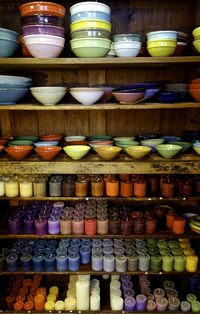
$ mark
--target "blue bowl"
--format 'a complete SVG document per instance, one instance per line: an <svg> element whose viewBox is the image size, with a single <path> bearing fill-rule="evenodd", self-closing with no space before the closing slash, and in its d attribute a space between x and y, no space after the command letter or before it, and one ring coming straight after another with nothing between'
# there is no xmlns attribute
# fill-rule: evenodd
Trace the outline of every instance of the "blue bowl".
<svg viewBox="0 0 200 314"><path fill-rule="evenodd" d="M27 84L32 82L32 78L28 77L17 76L9 75L0 75L0 84Z"/></svg>
<svg viewBox="0 0 200 314"><path fill-rule="evenodd" d="M155 88L151 89L153 88L149 88L145 90L144 98L146 99L144 99L145 101L150 99L156 95L160 90L160 88L157 88L153 89Z"/></svg>
<svg viewBox="0 0 200 314"><path fill-rule="evenodd" d="M181 137L170 135L165 135L161 137L164 138L165 141L164 142L165 144L171 142L175 142L183 140L181 138Z"/></svg>
<svg viewBox="0 0 200 314"><path fill-rule="evenodd" d="M91 19L101 20L109 22L111 21L111 15L103 12L95 11L85 11L83 12L79 12L70 16L71 23L82 20L86 20Z"/></svg>
<svg viewBox="0 0 200 314"><path fill-rule="evenodd" d="M0 28L0 39L7 39L9 40L18 41L19 35L20 34L16 32L5 28Z"/></svg>
<svg viewBox="0 0 200 314"><path fill-rule="evenodd" d="M0 38L0 47L1 47L0 51L0 55L1 59L3 57L9 57L13 56L18 47L18 41L12 41L14 40Z"/></svg>
<svg viewBox="0 0 200 314"><path fill-rule="evenodd" d="M164 103L174 103L178 101L180 96L180 93L178 92L159 92L158 94L158 98L159 102Z"/></svg>
<svg viewBox="0 0 200 314"><path fill-rule="evenodd" d="M60 143L57 141L41 141L37 142L34 142L34 146L37 147L52 146L56 146Z"/></svg>
<svg viewBox="0 0 200 314"><path fill-rule="evenodd" d="M20 100L26 96L29 90L30 89L27 88L23 89L0 89L0 105L15 104Z"/></svg>

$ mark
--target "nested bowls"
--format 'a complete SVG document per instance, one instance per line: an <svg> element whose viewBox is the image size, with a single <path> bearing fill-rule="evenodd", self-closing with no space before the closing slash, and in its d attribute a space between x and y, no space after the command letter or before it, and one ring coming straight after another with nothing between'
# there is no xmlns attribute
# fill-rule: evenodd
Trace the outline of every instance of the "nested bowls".
<svg viewBox="0 0 200 314"><path fill-rule="evenodd" d="M27 25L22 27L22 31L24 36L40 34L41 35L51 35L55 36L64 37L65 35L65 30L63 27L51 25Z"/></svg>
<svg viewBox="0 0 200 314"><path fill-rule="evenodd" d="M83 29L71 32L71 37L72 39L87 38L104 38L109 39L110 37L110 32L106 30L99 28L87 28Z"/></svg>
<svg viewBox="0 0 200 314"><path fill-rule="evenodd" d="M172 30L160 30L162 31L158 31L150 32L146 34L147 38L147 49L149 54L154 57L164 57L173 55L176 49L177 43L177 32Z"/></svg>
<svg viewBox="0 0 200 314"><path fill-rule="evenodd" d="M86 38L74 39L70 41L71 47L71 49L76 56L78 57L82 57L95 58L105 57L109 51L111 46L111 42L109 39L105 38L88 38L90 37Z"/></svg>
<svg viewBox="0 0 200 314"><path fill-rule="evenodd" d="M22 26L37 25L43 26L47 25L52 26L56 26L64 28L65 24L65 21L63 17L53 16L55 15L41 14L37 14L35 15L22 16L21 18L21 22Z"/></svg>
<svg viewBox="0 0 200 314"><path fill-rule="evenodd" d="M44 87L34 87L30 88L32 94L41 104L46 105L55 105L60 102L61 98L62 99L66 93L67 89L66 87L61 87L48 86Z"/></svg>
<svg viewBox="0 0 200 314"><path fill-rule="evenodd" d="M82 12L88 11L88 7L89 9L89 11L93 11L102 12L108 14L110 14L111 9L110 8L110 7L103 3L92 1L83 1L85 2L81 2L77 3L70 7L70 14L73 15Z"/></svg>
<svg viewBox="0 0 200 314"><path fill-rule="evenodd" d="M99 28L110 32L111 30L111 23L106 21L100 20L79 20L70 24L70 28L71 32L87 28Z"/></svg>
<svg viewBox="0 0 200 314"><path fill-rule="evenodd" d="M113 46L115 54L119 57L136 57L140 52L142 43L138 41L116 41L118 42L114 42Z"/></svg>
<svg viewBox="0 0 200 314"><path fill-rule="evenodd" d="M61 5L56 3L43 1L35 1L33 2L29 2L22 5L19 8L21 15L22 16L38 14L47 14L61 17L65 17L66 11L66 9Z"/></svg>
<svg viewBox="0 0 200 314"><path fill-rule="evenodd" d="M70 16L71 23L78 21L85 20L100 20L108 22L112 21L111 20L111 15L107 13L99 11L91 11L87 10L89 11L84 11L76 13Z"/></svg>
<svg viewBox="0 0 200 314"><path fill-rule="evenodd" d="M9 57L13 56L18 47L19 43L18 44L19 35L17 32L4 28L0 28L0 48L1 46L0 53L0 57Z"/></svg>
<svg viewBox="0 0 200 314"><path fill-rule="evenodd" d="M121 42L126 41L124 42L131 41L136 41L141 42L141 35L139 34L117 34L113 35L113 41L116 42Z"/></svg>
<svg viewBox="0 0 200 314"><path fill-rule="evenodd" d="M75 88L70 88L69 92L78 102L84 105L91 105L98 101L103 95L104 94L104 90L103 88L91 87L73 87Z"/></svg>

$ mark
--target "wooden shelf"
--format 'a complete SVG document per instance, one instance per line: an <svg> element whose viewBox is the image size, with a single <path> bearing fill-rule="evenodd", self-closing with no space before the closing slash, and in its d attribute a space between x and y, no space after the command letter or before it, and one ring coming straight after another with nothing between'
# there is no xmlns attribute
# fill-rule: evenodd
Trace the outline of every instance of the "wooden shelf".
<svg viewBox="0 0 200 314"><path fill-rule="evenodd" d="M25 103L27 104L5 105L0 105L0 111L2 110L23 111L58 111L73 110L77 111L84 110L136 110L142 110L165 109L189 109L200 108L200 103L194 102L182 102L178 103L172 103L174 104L166 103L147 103L129 104L107 103L102 103L96 104L89 106L90 105L70 104L60 104L53 106L47 105L33 104Z"/></svg>
<svg viewBox="0 0 200 314"><path fill-rule="evenodd" d="M8 70L9 69L18 69L22 70L27 69L37 70L46 69L56 70L60 69L64 69L71 68L69 69L94 68L116 68L116 66L119 68L142 67L140 66L149 67L160 67L167 66L165 67L176 66L197 66L200 61L200 56L180 56L176 57L144 57L122 58L117 57L115 58L0 58L0 68Z"/></svg>
<svg viewBox="0 0 200 314"><path fill-rule="evenodd" d="M125 173L136 174L166 174L170 173L177 174L199 174L200 164L200 157L195 154L182 154L170 159L166 159L160 156L156 153L152 153L147 157L140 160L135 160L126 154L121 154L112 161L104 161L96 154L89 153L87 156L80 160L74 161L62 153L52 161L45 161L40 157L34 154L33 154L21 161L16 161L4 154L0 158L0 173L3 174L46 174L85 174L89 173L98 174L121 174Z"/></svg>

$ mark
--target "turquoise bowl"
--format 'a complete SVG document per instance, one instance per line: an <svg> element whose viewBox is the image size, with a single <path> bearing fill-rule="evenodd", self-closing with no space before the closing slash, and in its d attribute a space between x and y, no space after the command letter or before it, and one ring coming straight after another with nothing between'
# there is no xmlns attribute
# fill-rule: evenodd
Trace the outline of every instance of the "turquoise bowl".
<svg viewBox="0 0 200 314"><path fill-rule="evenodd" d="M24 135L22 136L17 136L16 140L28 140L33 142L37 141L39 137L38 136L28 135Z"/></svg>
<svg viewBox="0 0 200 314"><path fill-rule="evenodd" d="M112 140L112 136L108 135L95 134L90 136L89 135L89 139L92 141L98 141L96 140L100 141L99 140L105 141L103 140Z"/></svg>
<svg viewBox="0 0 200 314"><path fill-rule="evenodd" d="M17 139L19 140L10 141L8 144L8 146L31 146L33 143L33 141L29 140L23 140Z"/></svg>

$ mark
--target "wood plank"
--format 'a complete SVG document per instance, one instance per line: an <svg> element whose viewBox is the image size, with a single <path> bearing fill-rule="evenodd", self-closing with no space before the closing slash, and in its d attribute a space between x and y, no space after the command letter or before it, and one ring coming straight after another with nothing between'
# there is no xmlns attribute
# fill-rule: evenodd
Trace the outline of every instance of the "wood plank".
<svg viewBox="0 0 200 314"><path fill-rule="evenodd" d="M161 158L156 152L140 160L135 160L127 155L122 153L119 157L112 161L104 161L95 154L90 154L82 159L77 161L72 160L64 154L61 154L52 161L44 161L39 157L35 155L28 156L24 161L15 161L5 155L0 156L0 173L3 174L23 173L30 174L52 174L56 173L65 174L92 174L113 173L117 174L121 173L140 174L156 174L154 173L163 174L167 173L180 174L199 174L200 170L200 157L195 154L183 154L170 159Z"/></svg>

